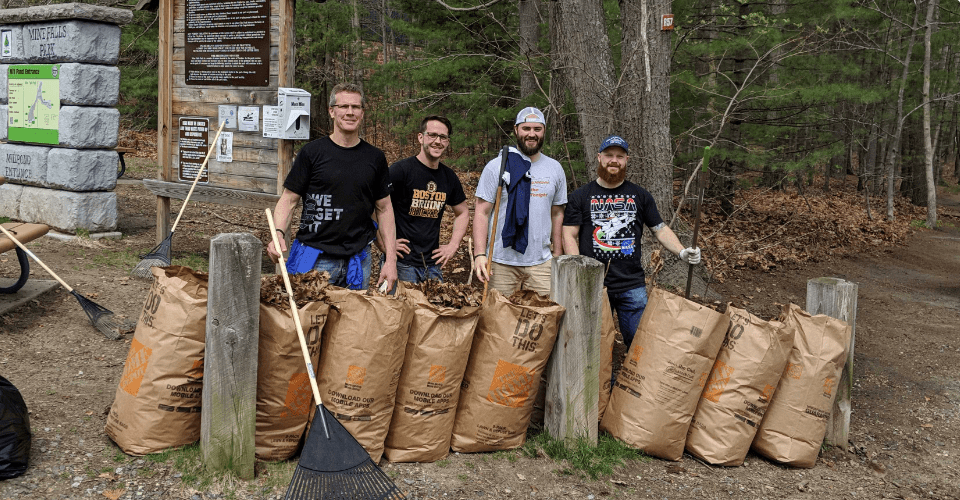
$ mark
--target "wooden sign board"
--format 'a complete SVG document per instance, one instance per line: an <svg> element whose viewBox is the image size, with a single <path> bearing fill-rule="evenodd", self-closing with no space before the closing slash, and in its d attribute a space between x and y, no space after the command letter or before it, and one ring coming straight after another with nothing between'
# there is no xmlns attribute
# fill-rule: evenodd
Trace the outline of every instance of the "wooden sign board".
<svg viewBox="0 0 960 500"><path fill-rule="evenodd" d="M277 105L278 86L293 87L294 69L294 0L252 0L234 3L209 0L160 0L159 11L160 26L158 143L159 179L144 179L144 185L158 196L157 239L161 242L170 228L170 198L184 199L195 174L185 169L181 140L189 130L181 130L182 119L207 119L209 132L219 127L218 114L221 105L259 108ZM224 128L224 132L232 132L232 161L218 161L213 155L208 163L206 185L197 186L190 200L255 208L273 207L279 198L283 182L292 164L293 152L291 141L263 137L262 131ZM187 155L196 156L195 150Z"/></svg>

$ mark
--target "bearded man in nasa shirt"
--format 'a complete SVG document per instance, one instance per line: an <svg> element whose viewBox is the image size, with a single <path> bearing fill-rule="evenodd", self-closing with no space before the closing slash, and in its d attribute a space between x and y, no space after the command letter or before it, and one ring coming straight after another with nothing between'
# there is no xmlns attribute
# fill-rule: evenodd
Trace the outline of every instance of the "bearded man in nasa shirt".
<svg viewBox="0 0 960 500"><path fill-rule="evenodd" d="M643 225L651 228L660 244L689 264L698 264L700 260L700 248L684 248L673 231L664 224L651 194L642 187L625 180L629 156L628 143L619 136L611 135L602 142L598 156L598 179L581 187L571 195L565 210L562 232L564 253L589 256L608 265L608 271L604 281L612 309L616 312L621 333L629 349L647 302L643 265L640 248Z"/></svg>

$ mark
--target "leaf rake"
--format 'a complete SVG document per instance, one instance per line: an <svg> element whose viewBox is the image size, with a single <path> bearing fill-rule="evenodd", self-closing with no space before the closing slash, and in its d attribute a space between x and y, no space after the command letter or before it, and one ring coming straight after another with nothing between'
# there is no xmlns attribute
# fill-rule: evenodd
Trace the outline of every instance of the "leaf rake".
<svg viewBox="0 0 960 500"><path fill-rule="evenodd" d="M308 434L296 469L284 499L389 500L407 498L392 481L372 460L369 455L357 441L323 405L300 320L292 287L282 254L280 254L279 265L290 303L291 310L314 397L317 403L317 411ZM280 248L271 211L266 209L266 214L275 248Z"/></svg>
<svg viewBox="0 0 960 500"><path fill-rule="evenodd" d="M0 225L0 231L9 238L21 249L41 266L65 288L70 293L76 298L93 325L110 340L118 340L122 335L122 330L127 328L126 324L122 325L118 323L113 312L85 297L77 292L65 282L36 256L33 252L28 249L5 228Z"/></svg>
<svg viewBox="0 0 960 500"><path fill-rule="evenodd" d="M147 253L140 255L141 260L131 271L131 275L139 278L148 279L152 278L151 267L165 267L171 264L171 256L172 237L181 218L198 181L202 175L210 157L211 153L217 146L217 142L226 122L222 122L198 172L186 196L176 219L167 237Z"/></svg>

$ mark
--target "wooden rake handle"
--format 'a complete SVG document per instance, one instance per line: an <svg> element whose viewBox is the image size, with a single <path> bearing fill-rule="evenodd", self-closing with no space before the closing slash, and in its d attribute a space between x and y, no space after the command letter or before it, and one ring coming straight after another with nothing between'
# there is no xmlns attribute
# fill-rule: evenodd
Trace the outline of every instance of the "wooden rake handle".
<svg viewBox="0 0 960 500"><path fill-rule="evenodd" d="M509 152L509 148L505 145L501 150L501 164L499 174L497 181L497 191L494 204L490 232L490 237L488 241L486 261L486 268L485 268L487 279L484 283L481 305L485 303L489 284L491 277L492 256L494 252L499 212L499 208L503 189L503 178L507 163L507 156Z"/></svg>
<svg viewBox="0 0 960 500"><path fill-rule="evenodd" d="M52 276L69 292L73 293L73 288L71 287L47 266L32 252L28 249L5 228L0 224L0 231L9 238L21 249L26 253L41 266Z"/></svg>
<svg viewBox="0 0 960 500"><path fill-rule="evenodd" d="M211 153L217 146L217 142L225 125L226 121L221 123L201 166L197 173L193 182L186 196L176 219L171 229L171 234L174 232L194 190L208 163Z"/></svg>
<svg viewBox="0 0 960 500"><path fill-rule="evenodd" d="M293 291L282 253L280 253L279 260L279 265L290 303L291 310L295 325L302 353L307 370L310 383L313 393L318 405L322 404L322 402L315 376L315 371L311 361L309 352L299 317L298 310L295 300ZM268 207L265 211L273 241L275 248L280 248L278 239L276 233L276 229L271 211Z"/></svg>

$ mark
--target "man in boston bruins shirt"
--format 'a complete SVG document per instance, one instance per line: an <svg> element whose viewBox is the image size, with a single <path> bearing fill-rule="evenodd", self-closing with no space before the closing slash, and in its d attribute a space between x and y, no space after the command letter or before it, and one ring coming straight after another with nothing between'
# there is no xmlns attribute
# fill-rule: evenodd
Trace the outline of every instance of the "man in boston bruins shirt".
<svg viewBox="0 0 960 500"><path fill-rule="evenodd" d="M422 120L418 137L420 150L417 155L398 161L390 166L389 172L393 188L391 197L396 221L398 280L416 283L429 279L442 279L441 268L452 259L460 245L469 225L469 213L462 185L453 170L439 161L449 145L452 128L450 121L446 117L431 115ZM439 239L443 212L448 205L452 208L455 216L451 238L447 244L441 246Z"/></svg>

